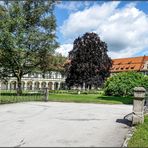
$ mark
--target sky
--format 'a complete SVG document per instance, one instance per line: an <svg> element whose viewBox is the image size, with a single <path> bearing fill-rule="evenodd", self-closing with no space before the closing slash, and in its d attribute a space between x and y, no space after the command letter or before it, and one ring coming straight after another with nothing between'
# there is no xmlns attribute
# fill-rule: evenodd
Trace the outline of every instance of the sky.
<svg viewBox="0 0 148 148"><path fill-rule="evenodd" d="M93 32L97 33L101 40L107 43L108 47L108 55L112 58L119 58L139 56L148 55L148 1L89 1L70 1L62 1L56 5L55 10L55 14L57 21L57 39L60 45L60 46L56 51L60 53L65 56L68 56L68 52L72 50L74 40L80 36L80 37L87 32Z"/></svg>

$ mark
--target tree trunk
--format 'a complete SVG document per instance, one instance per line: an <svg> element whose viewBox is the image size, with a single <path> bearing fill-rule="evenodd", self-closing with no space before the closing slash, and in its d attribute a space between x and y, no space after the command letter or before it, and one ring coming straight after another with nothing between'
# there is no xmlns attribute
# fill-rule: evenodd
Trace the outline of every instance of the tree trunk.
<svg viewBox="0 0 148 148"><path fill-rule="evenodd" d="M21 82L21 77L18 77L17 80L17 94L19 97L22 93Z"/></svg>

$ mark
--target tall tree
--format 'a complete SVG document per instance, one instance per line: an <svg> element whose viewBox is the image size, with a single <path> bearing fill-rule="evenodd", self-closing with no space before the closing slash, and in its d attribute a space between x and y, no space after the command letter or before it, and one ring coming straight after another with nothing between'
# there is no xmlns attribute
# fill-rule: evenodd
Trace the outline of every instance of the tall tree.
<svg viewBox="0 0 148 148"><path fill-rule="evenodd" d="M44 72L48 69L46 69L48 62L48 55L54 53L54 52L58 45L56 41L56 37L55 33L56 27L56 20L53 12L55 3L54 0L50 1L46 1L40 0L36 1L32 0L27 0L23 1L8 1L2 5L0 5L0 43L0 78L11 77L17 77L17 84L18 92L17 90L18 95L22 93L21 86L21 80L24 75L31 72L38 67Z"/></svg>
<svg viewBox="0 0 148 148"><path fill-rule="evenodd" d="M48 54L47 60L48 61L46 66L45 64L46 71L42 73L43 75L44 78L46 72L53 71L57 71L64 75L65 71L64 66L66 59L67 58L61 55L61 54L56 52L55 54L49 55Z"/></svg>
<svg viewBox="0 0 148 148"><path fill-rule="evenodd" d="M85 87L90 88L93 86L97 87L101 86L106 78L107 77L110 75L109 70L112 64L110 59L107 54L107 44L104 42L100 40L99 36L95 33L85 33L82 37L78 37L74 42L72 51L70 51L69 56L69 61L67 65L66 66L66 73L67 75L66 82L69 88L70 87L75 85L76 86L80 86L82 87L85 83Z"/></svg>

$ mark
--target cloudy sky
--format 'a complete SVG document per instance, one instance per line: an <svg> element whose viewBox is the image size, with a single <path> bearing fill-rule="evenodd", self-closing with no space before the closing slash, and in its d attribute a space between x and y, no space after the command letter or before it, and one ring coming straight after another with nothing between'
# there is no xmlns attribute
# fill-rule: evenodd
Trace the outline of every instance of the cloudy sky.
<svg viewBox="0 0 148 148"><path fill-rule="evenodd" d="M60 46L57 50L59 52L66 56L67 56L69 51L72 50L73 42L77 37L82 35L87 32L94 32L98 34L102 40L106 42L108 46L108 53L111 58L131 57L136 56L148 55L148 2L144 1L140 2L141 1L111 1L107 2L99 1L101 2L93 1L64 1L56 6L55 13L57 20L57 35Z"/></svg>

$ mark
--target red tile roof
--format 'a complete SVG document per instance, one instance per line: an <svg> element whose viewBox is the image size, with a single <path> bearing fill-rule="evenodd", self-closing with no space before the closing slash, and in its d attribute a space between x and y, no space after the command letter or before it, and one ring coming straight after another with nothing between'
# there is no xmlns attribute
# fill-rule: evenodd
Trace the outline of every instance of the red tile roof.
<svg viewBox="0 0 148 148"><path fill-rule="evenodd" d="M110 72L111 70L111 73L121 72L134 71L142 71L142 70L144 66L145 61L148 61L148 56L141 56L137 57L125 58L116 59L112 59L112 66ZM71 62L71 60L67 59L65 62L65 64L70 64Z"/></svg>
<svg viewBox="0 0 148 148"><path fill-rule="evenodd" d="M140 56L140 57L124 58L116 59L112 59L113 64L111 70L111 72L119 72L134 71L141 71L141 70L143 67L145 61L148 61L148 56Z"/></svg>

